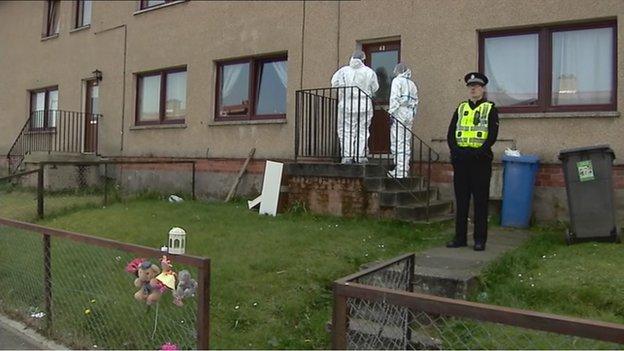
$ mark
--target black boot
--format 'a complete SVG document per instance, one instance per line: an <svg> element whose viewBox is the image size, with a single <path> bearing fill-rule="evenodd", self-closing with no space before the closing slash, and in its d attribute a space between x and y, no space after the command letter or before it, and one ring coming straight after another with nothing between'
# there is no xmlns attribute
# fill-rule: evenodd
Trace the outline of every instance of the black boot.
<svg viewBox="0 0 624 351"><path fill-rule="evenodd" d="M449 248L454 248L465 247L467 246L467 242L458 240L459 239L454 239L446 244L446 247Z"/></svg>
<svg viewBox="0 0 624 351"><path fill-rule="evenodd" d="M474 247L474 251L484 251L485 249L485 245L486 247L485 243L475 243Z"/></svg>

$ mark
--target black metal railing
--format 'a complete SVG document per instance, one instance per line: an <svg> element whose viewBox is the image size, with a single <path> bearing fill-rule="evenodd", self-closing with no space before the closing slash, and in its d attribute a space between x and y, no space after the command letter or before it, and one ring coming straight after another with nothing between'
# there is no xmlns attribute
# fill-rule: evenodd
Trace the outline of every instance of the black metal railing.
<svg viewBox="0 0 624 351"><path fill-rule="evenodd" d="M391 142L389 153L372 152L368 150L370 127L374 109L374 101L372 97L357 87L338 87L300 90L296 92L295 145L295 159L331 160L345 163L358 162L370 162L383 167L389 177L394 178L407 192L414 190L415 181L419 187L427 189L427 220L430 200L432 165L440 160L440 155L412 131L410 127L398 118L381 109L390 125L389 130ZM412 195L416 198L417 194L412 191ZM407 177L410 181L402 180Z"/></svg>
<svg viewBox="0 0 624 351"><path fill-rule="evenodd" d="M373 100L367 93L357 87L337 87L300 90L296 92L296 118L295 155L296 159L304 158L331 159L337 159L346 163L357 162L366 158L367 141L369 136L369 128L373 115Z"/></svg>
<svg viewBox="0 0 624 351"><path fill-rule="evenodd" d="M7 155L9 171L10 175L19 169L26 155L33 152L62 153L98 153L98 141L99 137L98 128L102 115L98 114L59 110L33 111L14 142Z"/></svg>

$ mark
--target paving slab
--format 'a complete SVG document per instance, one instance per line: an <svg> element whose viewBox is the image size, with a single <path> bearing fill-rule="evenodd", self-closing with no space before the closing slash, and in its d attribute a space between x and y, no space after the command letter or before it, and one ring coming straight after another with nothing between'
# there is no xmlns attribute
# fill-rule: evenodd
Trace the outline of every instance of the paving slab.
<svg viewBox="0 0 624 351"><path fill-rule="evenodd" d="M4 316L0 315L0 350L67 350L68 348L64 346L47 339L22 323L12 320Z"/></svg>
<svg viewBox="0 0 624 351"><path fill-rule="evenodd" d="M469 246L462 248L435 247L417 254L415 261L415 277L414 290L452 298L464 298L478 287L478 278L489 264L506 253L522 245L532 234L528 231L524 230L500 228L490 228L485 252L472 250L473 239L469 237Z"/></svg>

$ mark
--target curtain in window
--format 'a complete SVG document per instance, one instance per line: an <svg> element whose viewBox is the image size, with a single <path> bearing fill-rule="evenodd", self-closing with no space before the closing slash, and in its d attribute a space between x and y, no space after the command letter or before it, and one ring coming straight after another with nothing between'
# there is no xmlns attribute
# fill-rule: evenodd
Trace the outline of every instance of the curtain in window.
<svg viewBox="0 0 624 351"><path fill-rule="evenodd" d="M224 107L233 106L239 106L248 103L249 99L249 85L250 63L241 63L239 64L231 64L222 66L220 101L221 115L238 114L246 114L248 111L246 107L244 111L242 109L227 109Z"/></svg>
<svg viewBox="0 0 624 351"><path fill-rule="evenodd" d="M278 115L285 114L286 104L287 70L286 61L278 61L274 62L268 62L261 64L260 69L259 85L256 103L256 115Z"/></svg>
<svg viewBox="0 0 624 351"><path fill-rule="evenodd" d="M53 90L48 92L48 127L54 128L57 124L58 115L59 113L58 108L59 110L58 101L58 90Z"/></svg>
<svg viewBox="0 0 624 351"><path fill-rule="evenodd" d="M532 105L536 104L538 97L538 34L529 34L511 36L486 38L484 52L485 73L491 81L488 85L488 98L499 106Z"/></svg>
<svg viewBox="0 0 624 351"><path fill-rule="evenodd" d="M46 35L50 36L59 33L59 9L60 1L56 0L49 0L48 3L47 29Z"/></svg>
<svg viewBox="0 0 624 351"><path fill-rule="evenodd" d="M612 61L614 56L613 49L613 28L598 28L592 29L557 32L552 34L552 105L561 105L606 104L611 103L613 80L614 74Z"/></svg>
<svg viewBox="0 0 624 351"><path fill-rule="evenodd" d="M275 71L279 77L280 81L284 87L287 87L287 66L285 61L279 61L277 62L273 62L271 63L272 67Z"/></svg>
<svg viewBox="0 0 624 351"><path fill-rule="evenodd" d="M35 93L31 93L34 95L31 98L31 127L39 129L44 127L44 121L45 99L45 92L39 92Z"/></svg>

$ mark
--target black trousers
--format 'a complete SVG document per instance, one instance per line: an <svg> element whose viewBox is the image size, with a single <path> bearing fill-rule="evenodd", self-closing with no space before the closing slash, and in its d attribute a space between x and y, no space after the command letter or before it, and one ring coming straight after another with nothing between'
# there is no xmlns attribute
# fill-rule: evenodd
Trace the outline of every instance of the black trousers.
<svg viewBox="0 0 624 351"><path fill-rule="evenodd" d="M467 223L471 196L474 201L474 237L475 243L480 243L485 244L487 240L488 203L490 182L492 170L492 161L487 159L483 160L457 160L453 162L454 176L454 188L456 203L455 240L462 242L467 242Z"/></svg>

